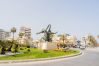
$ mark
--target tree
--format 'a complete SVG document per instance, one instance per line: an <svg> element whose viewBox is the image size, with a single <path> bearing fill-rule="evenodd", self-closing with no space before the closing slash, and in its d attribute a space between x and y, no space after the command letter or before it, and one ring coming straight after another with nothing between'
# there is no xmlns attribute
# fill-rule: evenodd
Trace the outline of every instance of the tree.
<svg viewBox="0 0 99 66"><path fill-rule="evenodd" d="M61 34L60 36L59 34L60 39L62 42L62 44L65 44L66 36L65 34Z"/></svg>
<svg viewBox="0 0 99 66"><path fill-rule="evenodd" d="M19 44L21 44L21 40L24 35L24 33L20 32L19 34L19 38L21 38L17 40L19 40Z"/></svg>
<svg viewBox="0 0 99 66"><path fill-rule="evenodd" d="M18 52L19 44L17 41L14 41L14 51L15 53Z"/></svg>
<svg viewBox="0 0 99 66"><path fill-rule="evenodd" d="M1 54L5 54L5 42L1 40L0 40L1 52Z"/></svg>
<svg viewBox="0 0 99 66"><path fill-rule="evenodd" d="M87 39L90 45L93 46L97 46L97 42L94 36L90 35L88 35Z"/></svg>
<svg viewBox="0 0 99 66"><path fill-rule="evenodd" d="M9 40L5 40L5 44L7 49L6 51L9 51L10 48L10 52L13 44L13 41Z"/></svg>
<svg viewBox="0 0 99 66"><path fill-rule="evenodd" d="M14 35L16 31L16 28L14 26L11 30L11 31L13 35L13 41L14 39Z"/></svg>
<svg viewBox="0 0 99 66"><path fill-rule="evenodd" d="M16 28L14 26L12 29L11 27L11 32L13 35L12 43L13 42L14 44L14 35L16 31ZM8 49L8 51L11 51L11 49L13 45L13 43Z"/></svg>
<svg viewBox="0 0 99 66"><path fill-rule="evenodd" d="M1 54L5 54L6 49L12 44L12 42L7 40L0 40L1 53Z"/></svg>
<svg viewBox="0 0 99 66"><path fill-rule="evenodd" d="M99 35L97 35L97 38L99 38Z"/></svg>
<svg viewBox="0 0 99 66"><path fill-rule="evenodd" d="M57 35L60 37L60 43L61 41L60 46L60 47L65 48L66 46L66 40L67 42L66 34ZM58 46L59 46L59 45L58 44Z"/></svg>
<svg viewBox="0 0 99 66"><path fill-rule="evenodd" d="M20 39L21 38L23 38L21 37L25 34L21 32L19 34Z"/></svg>
<svg viewBox="0 0 99 66"><path fill-rule="evenodd" d="M13 46L13 42L8 40L0 40L1 53L1 54L5 54L6 49L11 47L12 44ZM14 52L18 52L18 44L15 40L14 43L15 41L14 46ZM8 50L7 49L7 51L8 51Z"/></svg>

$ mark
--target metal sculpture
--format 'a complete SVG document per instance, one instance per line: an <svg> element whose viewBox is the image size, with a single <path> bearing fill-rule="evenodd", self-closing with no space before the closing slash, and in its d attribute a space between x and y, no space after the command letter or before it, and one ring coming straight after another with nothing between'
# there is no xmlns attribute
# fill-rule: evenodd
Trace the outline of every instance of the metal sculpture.
<svg viewBox="0 0 99 66"><path fill-rule="evenodd" d="M51 29L51 24L49 24L46 29L44 29L40 32L36 34L39 34L44 33L44 38L43 38L45 41L52 42L52 35L57 33L52 32Z"/></svg>

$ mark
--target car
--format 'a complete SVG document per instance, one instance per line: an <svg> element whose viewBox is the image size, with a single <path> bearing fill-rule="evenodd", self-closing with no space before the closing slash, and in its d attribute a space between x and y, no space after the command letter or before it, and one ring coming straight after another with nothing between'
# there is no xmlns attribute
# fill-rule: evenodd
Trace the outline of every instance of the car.
<svg viewBox="0 0 99 66"><path fill-rule="evenodd" d="M87 47L84 46L80 46L80 49L83 50Z"/></svg>

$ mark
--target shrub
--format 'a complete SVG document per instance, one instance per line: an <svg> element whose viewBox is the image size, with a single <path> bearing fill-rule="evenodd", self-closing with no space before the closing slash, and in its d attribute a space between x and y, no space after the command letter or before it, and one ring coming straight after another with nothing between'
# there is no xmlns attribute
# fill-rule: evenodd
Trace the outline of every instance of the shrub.
<svg viewBox="0 0 99 66"><path fill-rule="evenodd" d="M20 48L20 50L25 50L22 48Z"/></svg>
<svg viewBox="0 0 99 66"><path fill-rule="evenodd" d="M26 50L30 52L30 49Z"/></svg>
<svg viewBox="0 0 99 66"><path fill-rule="evenodd" d="M48 53L48 50L43 50L44 53Z"/></svg>

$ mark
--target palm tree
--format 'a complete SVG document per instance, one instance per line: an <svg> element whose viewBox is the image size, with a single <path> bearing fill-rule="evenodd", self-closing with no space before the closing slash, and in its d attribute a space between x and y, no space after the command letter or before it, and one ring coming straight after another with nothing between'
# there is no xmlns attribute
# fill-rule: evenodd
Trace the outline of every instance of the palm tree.
<svg viewBox="0 0 99 66"><path fill-rule="evenodd" d="M60 39L62 42L62 44L65 44L66 36L65 34L61 34L60 36L59 34Z"/></svg>
<svg viewBox="0 0 99 66"><path fill-rule="evenodd" d="M14 39L14 35L16 31L16 28L14 26L11 30L11 31L13 35L13 41Z"/></svg>
<svg viewBox="0 0 99 66"><path fill-rule="evenodd" d="M13 35L12 43L13 42L14 44L14 35L16 31L16 28L14 26L12 29L11 27L11 31ZM8 51L11 51L11 49L13 45L11 45L8 49Z"/></svg>
<svg viewBox="0 0 99 66"><path fill-rule="evenodd" d="M62 41L60 45L63 49L66 45L66 39L67 41L66 36L65 34L60 34L62 35L57 35L60 37L60 41Z"/></svg>

